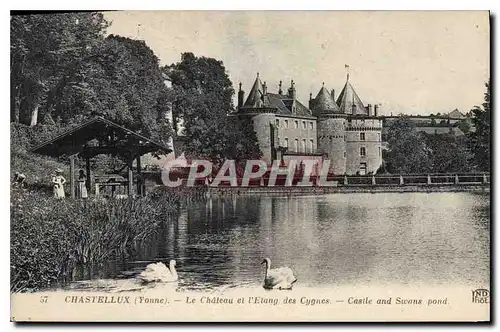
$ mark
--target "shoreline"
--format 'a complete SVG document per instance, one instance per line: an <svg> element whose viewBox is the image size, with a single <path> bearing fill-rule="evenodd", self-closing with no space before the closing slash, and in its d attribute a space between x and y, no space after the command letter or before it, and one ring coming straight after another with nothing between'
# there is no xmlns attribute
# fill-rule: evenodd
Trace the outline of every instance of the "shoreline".
<svg viewBox="0 0 500 332"><path fill-rule="evenodd" d="M378 185L374 186L369 185L363 186L353 186L323 187L216 187L218 188L208 187L207 195L214 196L237 195L271 194L282 195L298 195L325 194L366 193L406 193L421 192L425 193L440 192L465 192L490 193L490 184L485 185L429 185L387 186Z"/></svg>

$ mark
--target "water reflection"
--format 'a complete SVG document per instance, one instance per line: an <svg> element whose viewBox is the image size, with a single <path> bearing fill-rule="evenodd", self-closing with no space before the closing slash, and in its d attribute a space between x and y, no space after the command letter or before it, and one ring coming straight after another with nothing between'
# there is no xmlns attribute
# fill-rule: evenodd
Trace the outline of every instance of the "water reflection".
<svg viewBox="0 0 500 332"><path fill-rule="evenodd" d="M110 262L98 276L108 278L131 277L152 261L176 259L180 277L179 287L190 289L208 289L220 287L259 286L262 282L265 270L260 264L263 257L270 257L274 266L287 265L295 271L301 286L325 286L366 284L446 284L455 283L486 287L489 283L489 253L490 249L489 226L489 196L464 193L389 193L385 194L346 194L287 197L266 196L210 198L206 202L184 206L176 220L165 222L154 235L137 248L137 256L128 261Z"/></svg>

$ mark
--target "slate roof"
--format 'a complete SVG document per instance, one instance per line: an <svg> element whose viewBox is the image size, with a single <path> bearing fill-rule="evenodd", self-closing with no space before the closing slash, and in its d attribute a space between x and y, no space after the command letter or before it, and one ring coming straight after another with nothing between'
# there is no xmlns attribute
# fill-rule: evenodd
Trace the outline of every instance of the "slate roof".
<svg viewBox="0 0 500 332"><path fill-rule="evenodd" d="M277 114L283 115L312 116L312 112L305 106L297 100L290 97L284 94L266 93L264 95L264 87L258 75L244 104L239 111L244 112L253 109L266 108L275 109Z"/></svg>
<svg viewBox="0 0 500 332"><path fill-rule="evenodd" d="M339 106L341 113L349 114L353 114L353 105L356 105L356 114L368 114L368 112L357 94L352 86L349 81L349 77L348 77L345 85L337 100L337 105Z"/></svg>
<svg viewBox="0 0 500 332"><path fill-rule="evenodd" d="M269 101L269 107L275 108L279 109L278 110L277 114L287 115L308 116L312 116L311 111L305 106L297 100L292 99L287 95L283 95L271 93L266 93ZM293 110L294 105L295 107L295 114Z"/></svg>
<svg viewBox="0 0 500 332"><path fill-rule="evenodd" d="M316 97L312 101L312 107L313 113L317 114L334 113L341 113L340 109L333 99L331 95L325 87L323 86L318 93Z"/></svg>
<svg viewBox="0 0 500 332"><path fill-rule="evenodd" d="M246 101L244 104L245 109L246 108L257 108L264 107L265 98L263 97L264 93L263 85L259 77L259 75L257 75L257 77L254 83Z"/></svg>

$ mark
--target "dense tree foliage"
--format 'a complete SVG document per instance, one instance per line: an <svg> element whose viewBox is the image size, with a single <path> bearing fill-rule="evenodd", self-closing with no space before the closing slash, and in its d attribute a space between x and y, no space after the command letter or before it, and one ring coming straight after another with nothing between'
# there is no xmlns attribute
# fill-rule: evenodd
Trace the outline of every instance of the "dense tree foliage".
<svg viewBox="0 0 500 332"><path fill-rule="evenodd" d="M105 30L108 24L100 13L71 13L69 14L45 15L19 15L11 17L11 109L12 121L17 123L22 122L34 125L38 123L39 112L42 107L49 116L58 102L58 92L65 89L76 90L85 89L84 81L78 78L87 60L97 55L104 36Z"/></svg>
<svg viewBox="0 0 500 332"><path fill-rule="evenodd" d="M184 130L182 134L186 136L186 151L199 157L208 158L217 164L222 163L224 159L231 159L240 160L260 157L260 151L258 147L255 133L252 126L248 123L237 121L235 117L226 116L234 111L233 100L234 90L222 62L212 58L198 57L191 53L183 53L180 61L165 68L172 80L175 93L174 117L183 120Z"/></svg>
<svg viewBox="0 0 500 332"><path fill-rule="evenodd" d="M472 122L475 129L468 134L471 144L471 148L474 154L474 163L479 170L488 171L490 170L491 154L490 148L491 134L491 113L490 102L491 98L490 91L490 83L489 81L485 83L486 91L482 108L478 106L471 110L472 116Z"/></svg>
<svg viewBox="0 0 500 332"><path fill-rule="evenodd" d="M411 120L406 117L401 117L391 123L388 129L387 140L389 146L389 150L386 155L386 167L388 172L393 173L403 173L403 174L427 172L431 170L431 151L428 147L424 135L416 130L415 125Z"/></svg>
<svg viewBox="0 0 500 332"><path fill-rule="evenodd" d="M11 102L11 122L33 125L40 124L50 125L55 122L61 127L80 122L92 116L101 115L123 125L160 141L166 141L171 132L165 117L170 96L164 84L158 59L150 48L143 42L112 35L105 38L105 30L109 24L100 13L72 13L66 14L12 16L11 21L11 77L12 81Z"/></svg>
<svg viewBox="0 0 500 332"><path fill-rule="evenodd" d="M401 117L390 124L387 137L389 150L384 154L384 158L385 166L379 171L386 171L390 173L400 173L404 174L413 173L423 173L427 172L438 173L448 173L467 172L475 170L472 163L473 156L469 146L469 139L465 136L457 136L452 133L442 134L429 134L417 131L415 126L409 118Z"/></svg>
<svg viewBox="0 0 500 332"><path fill-rule="evenodd" d="M442 134L438 135L434 134L424 134L426 144L430 151L430 168L433 173L445 173L466 172L471 171L471 166L470 162L472 157L467 145L467 138L463 136L456 136L450 133L451 134Z"/></svg>

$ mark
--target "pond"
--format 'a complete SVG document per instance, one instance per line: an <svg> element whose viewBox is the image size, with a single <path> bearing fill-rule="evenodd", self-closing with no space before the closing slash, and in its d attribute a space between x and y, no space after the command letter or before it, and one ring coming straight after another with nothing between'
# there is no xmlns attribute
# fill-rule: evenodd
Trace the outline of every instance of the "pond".
<svg viewBox="0 0 500 332"><path fill-rule="evenodd" d="M467 193L383 193L371 194L353 193L310 196L238 196L209 199L205 202L183 207L178 220L165 222L161 229L137 249L136 257L125 261L112 261L90 278L77 279L105 279L118 280L134 278L149 262L176 260L179 277L178 287L188 290L208 290L223 287L257 287L262 284L264 273L263 258L270 257L273 266L290 266L295 272L301 287L360 286L401 284L406 285L450 285L489 286L490 258L490 195Z"/></svg>

